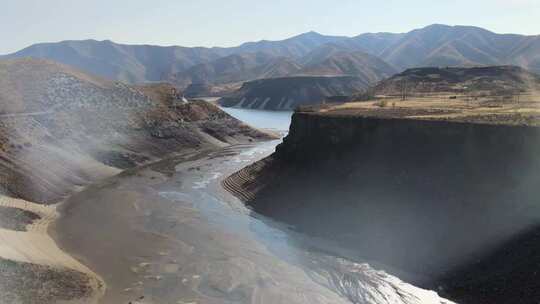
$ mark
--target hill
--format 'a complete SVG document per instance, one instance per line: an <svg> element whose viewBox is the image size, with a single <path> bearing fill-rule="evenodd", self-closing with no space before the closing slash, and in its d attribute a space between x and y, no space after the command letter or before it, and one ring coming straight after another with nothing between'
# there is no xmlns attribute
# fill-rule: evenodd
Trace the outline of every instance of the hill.
<svg viewBox="0 0 540 304"><path fill-rule="evenodd" d="M67 66L49 61L32 59L0 60L0 179L2 183L1 191L14 196L40 203L54 203L78 187L142 163L161 158L170 153L242 142L268 136L250 128L223 112L216 106L204 102L184 103L179 99L172 86L165 84L136 87L91 76Z"/></svg>
<svg viewBox="0 0 540 304"><path fill-rule="evenodd" d="M248 53L240 55L232 55L218 59L214 61L197 65L183 72L176 74L173 82L180 87L195 85L197 87L204 85L216 85L249 81L258 79L275 78L290 76L356 76L366 83L373 84L396 73L395 69L376 57L360 51L343 51L335 45L326 45L317 49L298 60L282 57L275 57L269 56L264 53ZM191 91L193 87L188 90Z"/></svg>
<svg viewBox="0 0 540 304"><path fill-rule="evenodd" d="M80 41L64 41L56 43L50 43L36 44L10 55L6 55L4 59L29 57L53 60L111 80L117 80L130 83L140 83L167 80L171 75L189 68L197 64L214 60L224 55L219 49L174 47L166 47L147 45L132 45L118 44L111 41L82 40Z"/></svg>
<svg viewBox="0 0 540 304"><path fill-rule="evenodd" d="M36 44L14 53L2 56L3 59L30 57L52 60L69 65L90 73L113 80L118 80L130 83L140 83L178 79L179 84L184 87L192 83L200 82L201 78L208 81L214 78L221 78L226 79L233 69L237 69L240 75L247 69L254 67L248 63L243 67L244 61L249 61L249 58L258 57L257 61L259 70L269 70L262 67L269 62L270 58L276 60L280 57L286 57L291 59L301 57L321 45L342 39L344 37L331 37L312 32L280 41L262 41L245 43L237 47L227 48L206 48L200 47L192 48L176 46L167 47L148 45L134 45L120 44L110 41L82 40L64 41L56 43L46 43ZM275 72L273 76L283 76L282 72ZM249 80L255 78L243 78L239 81ZM212 76L221 72L226 75ZM193 67L202 64L190 71L187 71ZM222 57L222 61L214 62ZM242 76L231 76L237 78Z"/></svg>
<svg viewBox="0 0 540 304"><path fill-rule="evenodd" d="M282 57L274 57L265 53L254 53L236 54L220 58L211 62L199 64L185 71L178 73L173 76L174 83L181 87L185 87L191 84L202 84L206 83L219 84L231 83L263 78L280 77L296 73L301 67L292 60Z"/></svg>
<svg viewBox="0 0 540 304"><path fill-rule="evenodd" d="M361 51L353 51L345 50L335 45L326 45L319 48L302 58L303 69L298 73L305 75L338 76L346 75L355 76L360 78L367 83L373 84L383 79L391 76L398 72L397 70L379 58Z"/></svg>
<svg viewBox="0 0 540 304"><path fill-rule="evenodd" d="M455 66L478 65L498 65L515 63L515 51L522 45L526 45L538 38L537 36L507 35L497 34L478 27L466 26L449 26L436 24L424 28L411 31L378 54L382 58L397 67L404 68L419 66ZM536 59L532 56L526 56L529 57L520 64L524 67L533 69L537 67Z"/></svg>
<svg viewBox="0 0 540 304"><path fill-rule="evenodd" d="M323 35L313 31L305 33L280 41L272 41L264 40L256 42L248 42L229 50L236 53L241 52L264 52L275 56L293 58L300 58L306 55L315 49L326 44L349 40L348 38L343 36L331 36Z"/></svg>
<svg viewBox="0 0 540 304"><path fill-rule="evenodd" d="M529 72L520 67L512 66L493 66L491 67L455 68L419 68L409 69L377 84L374 88L374 94L379 95L398 95L405 94L410 95L428 93L442 93L446 92L453 93L485 93L502 94L522 92L540 89L540 76Z"/></svg>
<svg viewBox="0 0 540 304"><path fill-rule="evenodd" d="M280 110L290 110L302 105L310 105L323 103L328 97L337 96L347 96L366 88L368 84L360 78L351 76L329 77L300 76L293 77L266 79L247 82L237 91L231 95L221 99L220 104L227 107L235 107L259 109Z"/></svg>

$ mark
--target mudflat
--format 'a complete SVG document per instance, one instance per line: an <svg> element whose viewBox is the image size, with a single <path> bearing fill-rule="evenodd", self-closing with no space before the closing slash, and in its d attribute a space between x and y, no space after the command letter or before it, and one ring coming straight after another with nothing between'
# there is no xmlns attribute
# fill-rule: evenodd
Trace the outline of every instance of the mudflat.
<svg viewBox="0 0 540 304"><path fill-rule="evenodd" d="M227 302L246 303L353 303L368 298L378 303L449 303L434 292L416 288L382 271L377 271L367 264L354 263L314 250L306 250L317 242L296 234L288 228L255 214L220 186L222 179L246 165L271 153L278 141L274 141L250 146L237 146L224 149L198 152L175 157L133 170L129 170L115 177L92 186L68 199L61 211L63 215L55 224L53 235L63 249L79 259L102 277L106 287L101 303L219 303Z"/></svg>

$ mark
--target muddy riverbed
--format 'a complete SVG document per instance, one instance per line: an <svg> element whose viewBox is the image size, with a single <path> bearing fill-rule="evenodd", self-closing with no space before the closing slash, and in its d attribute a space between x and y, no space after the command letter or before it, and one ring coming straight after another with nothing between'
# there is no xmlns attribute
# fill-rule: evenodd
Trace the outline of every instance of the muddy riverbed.
<svg viewBox="0 0 540 304"><path fill-rule="evenodd" d="M102 277L106 285L106 292L100 303L226 303L446 303L436 293L415 288L384 272L375 270L365 263L355 263L336 257L337 249L296 233L291 227L286 227L254 213L222 188L221 180L239 169L271 153L278 141L243 146L236 146L214 151L205 151L179 156L135 170L131 170L91 187L73 196L64 204L63 215L53 228L53 234L63 249L72 254Z"/></svg>

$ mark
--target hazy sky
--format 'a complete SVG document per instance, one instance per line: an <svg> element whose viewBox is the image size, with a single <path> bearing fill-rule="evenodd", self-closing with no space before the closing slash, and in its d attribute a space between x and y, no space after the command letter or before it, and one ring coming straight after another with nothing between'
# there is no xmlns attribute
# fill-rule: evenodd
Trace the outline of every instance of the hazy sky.
<svg viewBox="0 0 540 304"><path fill-rule="evenodd" d="M71 39L108 39L123 43L142 43L162 45L205 46L232 46L247 41L254 41L263 39L278 40L311 30L326 34L353 36L365 32L402 32L434 23L469 25L479 26L501 33L540 34L540 0L347 0L230 0L226 1L204 0L5 0L0 11L0 54L9 53L38 42L52 42Z"/></svg>

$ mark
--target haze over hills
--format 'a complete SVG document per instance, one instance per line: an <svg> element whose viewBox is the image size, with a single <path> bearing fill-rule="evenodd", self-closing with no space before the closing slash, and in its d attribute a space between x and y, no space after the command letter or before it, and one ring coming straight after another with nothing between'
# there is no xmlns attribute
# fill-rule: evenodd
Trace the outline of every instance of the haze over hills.
<svg viewBox="0 0 540 304"><path fill-rule="evenodd" d="M398 71L413 67L436 66L517 65L535 72L540 72L540 37L509 34L497 34L478 27L461 26L433 25L401 34L385 33L374 33L362 34L355 37L327 36L311 32L280 41L269 41L249 42L233 48L190 48L174 46L169 47L117 44L110 41L67 41L56 43L37 44L2 58L29 57L45 58L71 65L94 74L112 79L136 83L158 81L177 81L178 86L185 87L191 83L200 82L220 83L305 74L353 75L374 81L380 80L378 71L390 71L387 65ZM326 60L319 60L318 65L310 64L315 54L327 54ZM342 63L346 63L350 68L344 68Z"/></svg>

